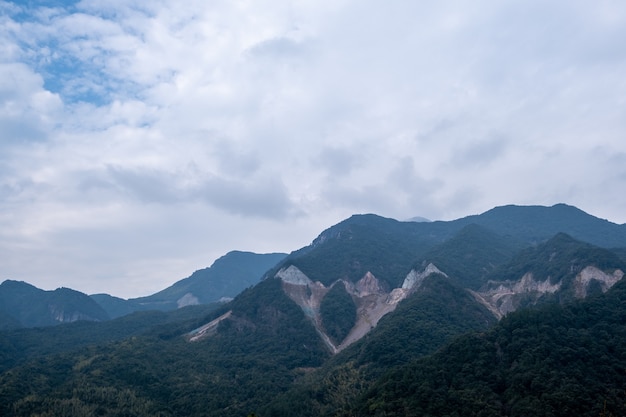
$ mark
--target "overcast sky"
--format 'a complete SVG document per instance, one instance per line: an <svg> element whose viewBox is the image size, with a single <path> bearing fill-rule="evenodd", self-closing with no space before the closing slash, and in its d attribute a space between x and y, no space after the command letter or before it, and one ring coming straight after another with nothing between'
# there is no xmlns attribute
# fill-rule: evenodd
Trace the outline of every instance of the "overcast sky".
<svg viewBox="0 0 626 417"><path fill-rule="evenodd" d="M626 222L626 2L619 0L525 0L421 1L313 0L291 1L124 0L40 1L0 2L0 279L20 279L47 290L65 286L89 293L105 292L125 298L153 294L234 249L258 252L289 252L309 244L322 230L356 213L375 213L400 220L416 216L445 220L481 213L501 204L548 205L563 202L619 224Z"/></svg>

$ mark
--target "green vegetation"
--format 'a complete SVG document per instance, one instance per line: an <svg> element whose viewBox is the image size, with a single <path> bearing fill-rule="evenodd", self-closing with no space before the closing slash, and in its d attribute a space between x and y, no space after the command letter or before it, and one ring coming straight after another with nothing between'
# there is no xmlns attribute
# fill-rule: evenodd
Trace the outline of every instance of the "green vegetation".
<svg viewBox="0 0 626 417"><path fill-rule="evenodd" d="M259 284L254 291L246 290L227 307L232 310L232 318L221 323L215 336L196 342L188 342L183 334L223 314L225 307L181 321L156 325L141 334L117 341L60 352L25 362L0 374L0 415L61 415L80 416L92 413L104 415L169 416L179 415L206 416L244 415L271 401L277 393L288 389L308 368L320 366L328 354L314 329L297 306L280 290L280 280L268 280Z"/></svg>
<svg viewBox="0 0 626 417"><path fill-rule="evenodd" d="M329 285L341 277L354 282L370 270L389 289L400 286L410 268L432 262L449 276L431 275L363 338L332 357L308 318L282 290L282 281L270 277L243 291L229 304L190 307L170 312L141 312L103 323L81 322L46 328L0 331L0 416L257 416L261 417L418 416L625 416L626 412L626 279L602 295L597 281L588 300L571 302L572 282L581 269L591 264L610 273L618 268L626 271L622 250L607 251L559 233L550 240L547 232L568 223L568 231L591 236L592 225L607 233L610 243L620 241L624 228L596 219L568 206L527 210L509 206L454 222L404 223L371 215L355 216L325 231L312 245L294 253L275 268L294 264L312 279ZM563 287L546 304L506 315L499 323L471 291L491 279L517 280L530 271L537 280L563 281ZM321 323L335 343L342 341L355 322L356 305L340 282L327 293L320 306ZM190 343L188 333L220 317L224 318L207 337ZM5 304L0 304L0 326L9 330L17 321ZM40 296L39 290L9 282L9 286ZM116 309L119 300L105 299ZM517 247L534 244L516 254ZM63 297L77 294L59 291Z"/></svg>
<svg viewBox="0 0 626 417"><path fill-rule="evenodd" d="M399 304L395 312L383 317L376 328L365 337L328 361L323 368L308 377L267 406L261 409L259 414L265 417L289 417L350 416L361 395L379 378L391 369L407 364L412 360L432 353L443 344L458 336L473 330L483 330L495 322L494 317L465 291L442 276L431 276L424 283L420 290Z"/></svg>
<svg viewBox="0 0 626 417"><path fill-rule="evenodd" d="M496 280L519 280L526 272L531 272L536 281L544 281L549 279L553 284L563 279L565 284L570 285L572 280L584 267L593 266L603 270L614 270L618 268L626 269L626 263L619 258L615 253L609 250L596 247L587 243L578 241L563 233L559 233L551 239L540 245L528 248L522 251L509 262L492 273L488 278Z"/></svg>
<svg viewBox="0 0 626 417"><path fill-rule="evenodd" d="M435 243L440 241L440 237L420 233L420 223L404 223L372 215L354 216L322 233L311 246L291 255L284 261L284 265L293 264L314 281L319 281L328 286L338 279L355 282L362 278L369 271L391 289L400 286L416 259Z"/></svg>
<svg viewBox="0 0 626 417"><path fill-rule="evenodd" d="M550 305L538 310L526 310L511 314L487 333L468 335L448 345L432 356L415 361L386 375L377 382L357 408L358 415L380 416L401 415L457 416L462 414L468 416L575 416L625 415L626 355L626 282L619 282L608 294L566 306Z"/></svg>
<svg viewBox="0 0 626 417"><path fill-rule="evenodd" d="M56 325L60 323L78 320L100 321L108 320L109 316L95 301L85 294L66 288L59 288L53 291L44 291L24 282L7 280L0 284L0 323L5 328L15 328L16 323L21 327L32 327Z"/></svg>
<svg viewBox="0 0 626 417"><path fill-rule="evenodd" d="M0 372L32 359L40 358L48 355L74 351L82 347L120 341L132 336L139 336L150 333L155 334L163 333L172 327L178 334L187 328L191 329L198 326L210 313L218 308L219 304L200 306L191 306L167 313L158 311L138 312L114 320L103 322L88 322L82 321L50 327L44 327L0 332Z"/></svg>
<svg viewBox="0 0 626 417"><path fill-rule="evenodd" d="M320 314L322 322L327 334L331 339L336 346L341 343L356 323L356 306L351 297L346 290L345 285L341 282L337 282L329 291L323 299L320 305Z"/></svg>
<svg viewBox="0 0 626 417"><path fill-rule="evenodd" d="M499 236L482 226L471 224L464 228L451 238L429 250L413 267L418 270L432 263L461 285L468 288L477 289L486 282L486 277L500 265L510 260L523 245L512 237L506 238Z"/></svg>

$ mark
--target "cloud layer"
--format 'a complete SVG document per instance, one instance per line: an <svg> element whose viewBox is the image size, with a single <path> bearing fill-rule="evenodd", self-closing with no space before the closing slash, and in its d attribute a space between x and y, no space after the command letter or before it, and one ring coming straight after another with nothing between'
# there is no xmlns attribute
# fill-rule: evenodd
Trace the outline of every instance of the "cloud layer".
<svg viewBox="0 0 626 417"><path fill-rule="evenodd" d="M372 212L401 219L415 216L449 219L482 212L497 205L569 203L617 223L626 223L626 80L626 5L616 1L546 1L408 2L341 1L327 2L203 2L82 0L0 4L0 278L22 279L46 289L64 285L87 292L107 292L124 297L145 295L161 289L230 250L289 251L307 244L323 229L353 213Z"/></svg>

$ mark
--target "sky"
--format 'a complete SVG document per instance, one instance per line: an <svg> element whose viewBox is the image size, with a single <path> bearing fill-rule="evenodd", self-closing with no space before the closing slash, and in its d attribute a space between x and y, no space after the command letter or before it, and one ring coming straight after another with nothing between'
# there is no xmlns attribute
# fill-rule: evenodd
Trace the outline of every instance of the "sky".
<svg viewBox="0 0 626 417"><path fill-rule="evenodd" d="M420 216L435 220L452 220L506 204L537 205L569 204L617 224L626 223L626 4L620 0L478 0L472 1L270 0L164 0L0 1L0 279L23 280L47 291L62 286L88 293L107 293L125 298L150 295L187 276L230 251L290 252L307 245L322 231L355 213L373 213L401 220Z"/></svg>

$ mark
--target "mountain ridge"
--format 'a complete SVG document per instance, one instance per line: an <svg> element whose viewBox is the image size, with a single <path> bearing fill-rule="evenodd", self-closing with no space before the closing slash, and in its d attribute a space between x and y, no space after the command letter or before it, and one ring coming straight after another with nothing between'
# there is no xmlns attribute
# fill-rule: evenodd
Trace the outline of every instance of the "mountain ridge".
<svg viewBox="0 0 626 417"><path fill-rule="evenodd" d="M135 415L241 416L254 412L261 416L300 417L400 414L393 404L410 403L413 394L386 389L400 385L388 375L403 375L419 363L444 350L460 356L446 358L454 365L467 348L446 348L461 340L478 341L499 323L516 323L516 334L523 335L541 330L533 328L537 316L526 312L536 309L562 315L556 322L568 323L588 308L603 308L590 300L622 298L624 261L617 252L560 231L550 235L557 219L580 222L563 228L583 236L596 236L592 226L600 223L592 216L561 206L542 209L530 208L527 216L522 208L504 208L481 218L467 218L461 221L421 223L400 222L374 215L356 215L323 231L310 245L292 252L263 274L263 280L239 293L233 300L203 311L192 305L176 311L189 312L186 320L138 324L141 333L124 328L130 321L110 322L109 332L130 337L101 338L111 342L89 346L84 340L77 351L68 346L36 359L23 356L16 361L10 349L27 345L23 338L33 338L34 330L13 331L6 351L0 346L0 360L10 371L0 372L0 413L60 415L118 414L130 403ZM626 240L622 226L601 222L613 237L605 245ZM501 288L523 299L497 305L504 295L492 293L497 299L487 299L484 293ZM599 350L612 348L609 327L598 333ZM506 222L499 218L511 210L517 213L516 222ZM591 416L598 409L591 407L577 410L577 415ZM519 404L490 394L484 400ZM510 371L513 378L526 378L523 372ZM544 384L542 393L552 395L551 386ZM27 380L39 381L25 389L23 382ZM612 311L612 318L626 317L618 311ZM532 361L525 359L517 362L532 367ZM584 306L575 311L566 306L574 304ZM44 336L53 329L36 329ZM611 308L619 309L622 304L612 301ZM581 335L577 342L590 342ZM482 408L492 410L491 401Z"/></svg>

